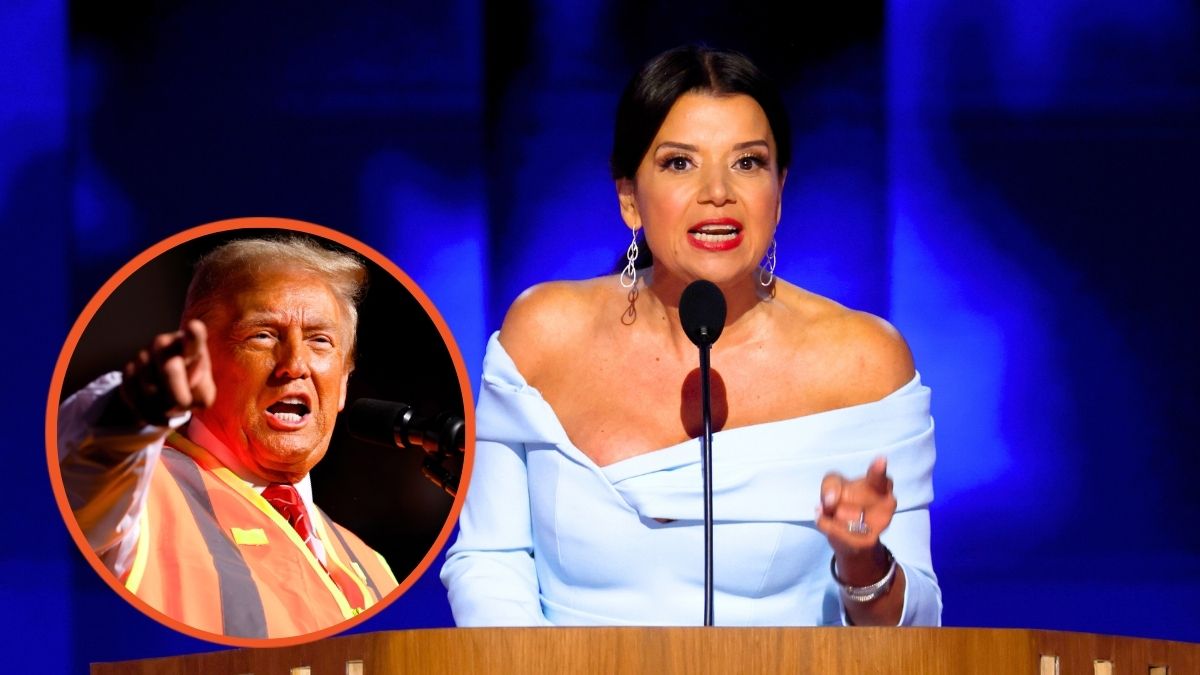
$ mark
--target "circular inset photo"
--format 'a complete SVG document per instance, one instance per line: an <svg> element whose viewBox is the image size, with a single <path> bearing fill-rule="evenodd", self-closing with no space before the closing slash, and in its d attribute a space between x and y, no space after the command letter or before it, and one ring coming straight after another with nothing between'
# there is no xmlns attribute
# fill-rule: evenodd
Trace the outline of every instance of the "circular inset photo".
<svg viewBox="0 0 1200 675"><path fill-rule="evenodd" d="M147 250L117 272L89 302L71 330L57 363L48 400L46 431L50 478L65 522L84 555L110 586L149 616L188 635L232 646L283 646L326 637L368 619L410 587L436 558L454 526L472 462L474 419L467 370L445 322L427 297L401 270L373 249L333 229L279 218L243 218L208 224L176 235Z"/></svg>

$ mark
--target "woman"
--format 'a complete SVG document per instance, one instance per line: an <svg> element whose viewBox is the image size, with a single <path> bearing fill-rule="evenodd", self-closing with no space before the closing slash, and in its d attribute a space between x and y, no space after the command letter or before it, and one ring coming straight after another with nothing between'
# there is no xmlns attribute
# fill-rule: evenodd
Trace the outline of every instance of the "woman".
<svg viewBox="0 0 1200 675"><path fill-rule="evenodd" d="M633 233L629 267L618 276L535 286L517 299L488 347L479 406L477 455L459 535L442 573L458 625L635 624L697 624L703 619L703 542L697 350L680 328L678 306L683 288L698 278L717 283L729 305L725 329L713 348L715 615L717 625L938 624L941 604L928 546L933 450L928 389L921 385L905 342L884 320L846 308L774 277L774 243L790 151L790 132L780 95L753 64L740 54L688 46L668 51L647 63L628 86L618 107L612 165L621 215ZM639 230L654 259L649 271L634 269Z"/></svg>

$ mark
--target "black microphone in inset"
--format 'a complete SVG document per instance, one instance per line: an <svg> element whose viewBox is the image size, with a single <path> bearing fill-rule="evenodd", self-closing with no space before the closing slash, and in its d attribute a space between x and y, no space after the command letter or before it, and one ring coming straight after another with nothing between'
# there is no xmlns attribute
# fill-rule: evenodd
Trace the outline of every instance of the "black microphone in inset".
<svg viewBox="0 0 1200 675"><path fill-rule="evenodd" d="M711 282L704 280L697 280L688 285L682 293L679 307L681 324L685 333L691 341L699 347L703 432L701 442L704 491L705 590L704 626L712 626L714 622L713 599L713 525L712 502L712 439L711 398L709 382L711 345L719 338L724 326L727 310L725 298L719 288Z"/></svg>
<svg viewBox="0 0 1200 675"><path fill-rule="evenodd" d="M426 416L419 415L414 407L403 403L361 397L353 402L346 413L346 425L350 435L359 440L386 446L422 451L427 456L421 469L428 479L451 495L455 496L461 475L461 461L465 446L465 424L462 418L448 413ZM457 470L446 467L446 461L458 457Z"/></svg>

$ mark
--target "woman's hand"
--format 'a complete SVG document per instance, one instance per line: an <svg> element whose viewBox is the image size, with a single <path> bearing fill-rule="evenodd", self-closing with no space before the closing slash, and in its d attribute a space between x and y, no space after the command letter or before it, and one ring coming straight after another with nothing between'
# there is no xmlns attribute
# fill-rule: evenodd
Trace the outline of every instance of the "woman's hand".
<svg viewBox="0 0 1200 675"><path fill-rule="evenodd" d="M836 473L827 474L821 484L821 504L817 512L816 526L827 538L839 562L839 572L844 581L852 585L861 585L851 574L853 563L872 556L880 548L879 536L890 524L898 504L892 492L893 484L886 472L887 467L886 458L878 457L871 464L864 477L851 481ZM864 585L876 582L886 571L886 565L874 579L866 579Z"/></svg>
<svg viewBox="0 0 1200 675"><path fill-rule="evenodd" d="M864 477L851 481L836 473L827 474L822 481L820 505L817 510L816 526L827 538L834 552L838 580L843 584L856 587L870 586L879 582L888 574L891 562L887 549L880 543L880 535L890 525L897 508L897 501L893 494L893 482L887 475L887 463L885 457L878 457L871 464ZM897 568L890 589L868 602L843 602L848 617L855 625L896 625L900 619L905 581L902 569Z"/></svg>

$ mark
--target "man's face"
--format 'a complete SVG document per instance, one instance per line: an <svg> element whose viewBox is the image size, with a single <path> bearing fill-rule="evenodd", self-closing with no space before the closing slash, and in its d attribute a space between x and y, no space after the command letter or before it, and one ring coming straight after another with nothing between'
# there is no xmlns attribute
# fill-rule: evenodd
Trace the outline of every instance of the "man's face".
<svg viewBox="0 0 1200 675"><path fill-rule="evenodd" d="M213 377L218 392L213 406L197 413L205 425L235 453L247 469L269 482L296 482L321 460L329 445L337 414L345 404L351 345L350 319L327 283L317 274L267 269L219 299L205 317Z"/></svg>

